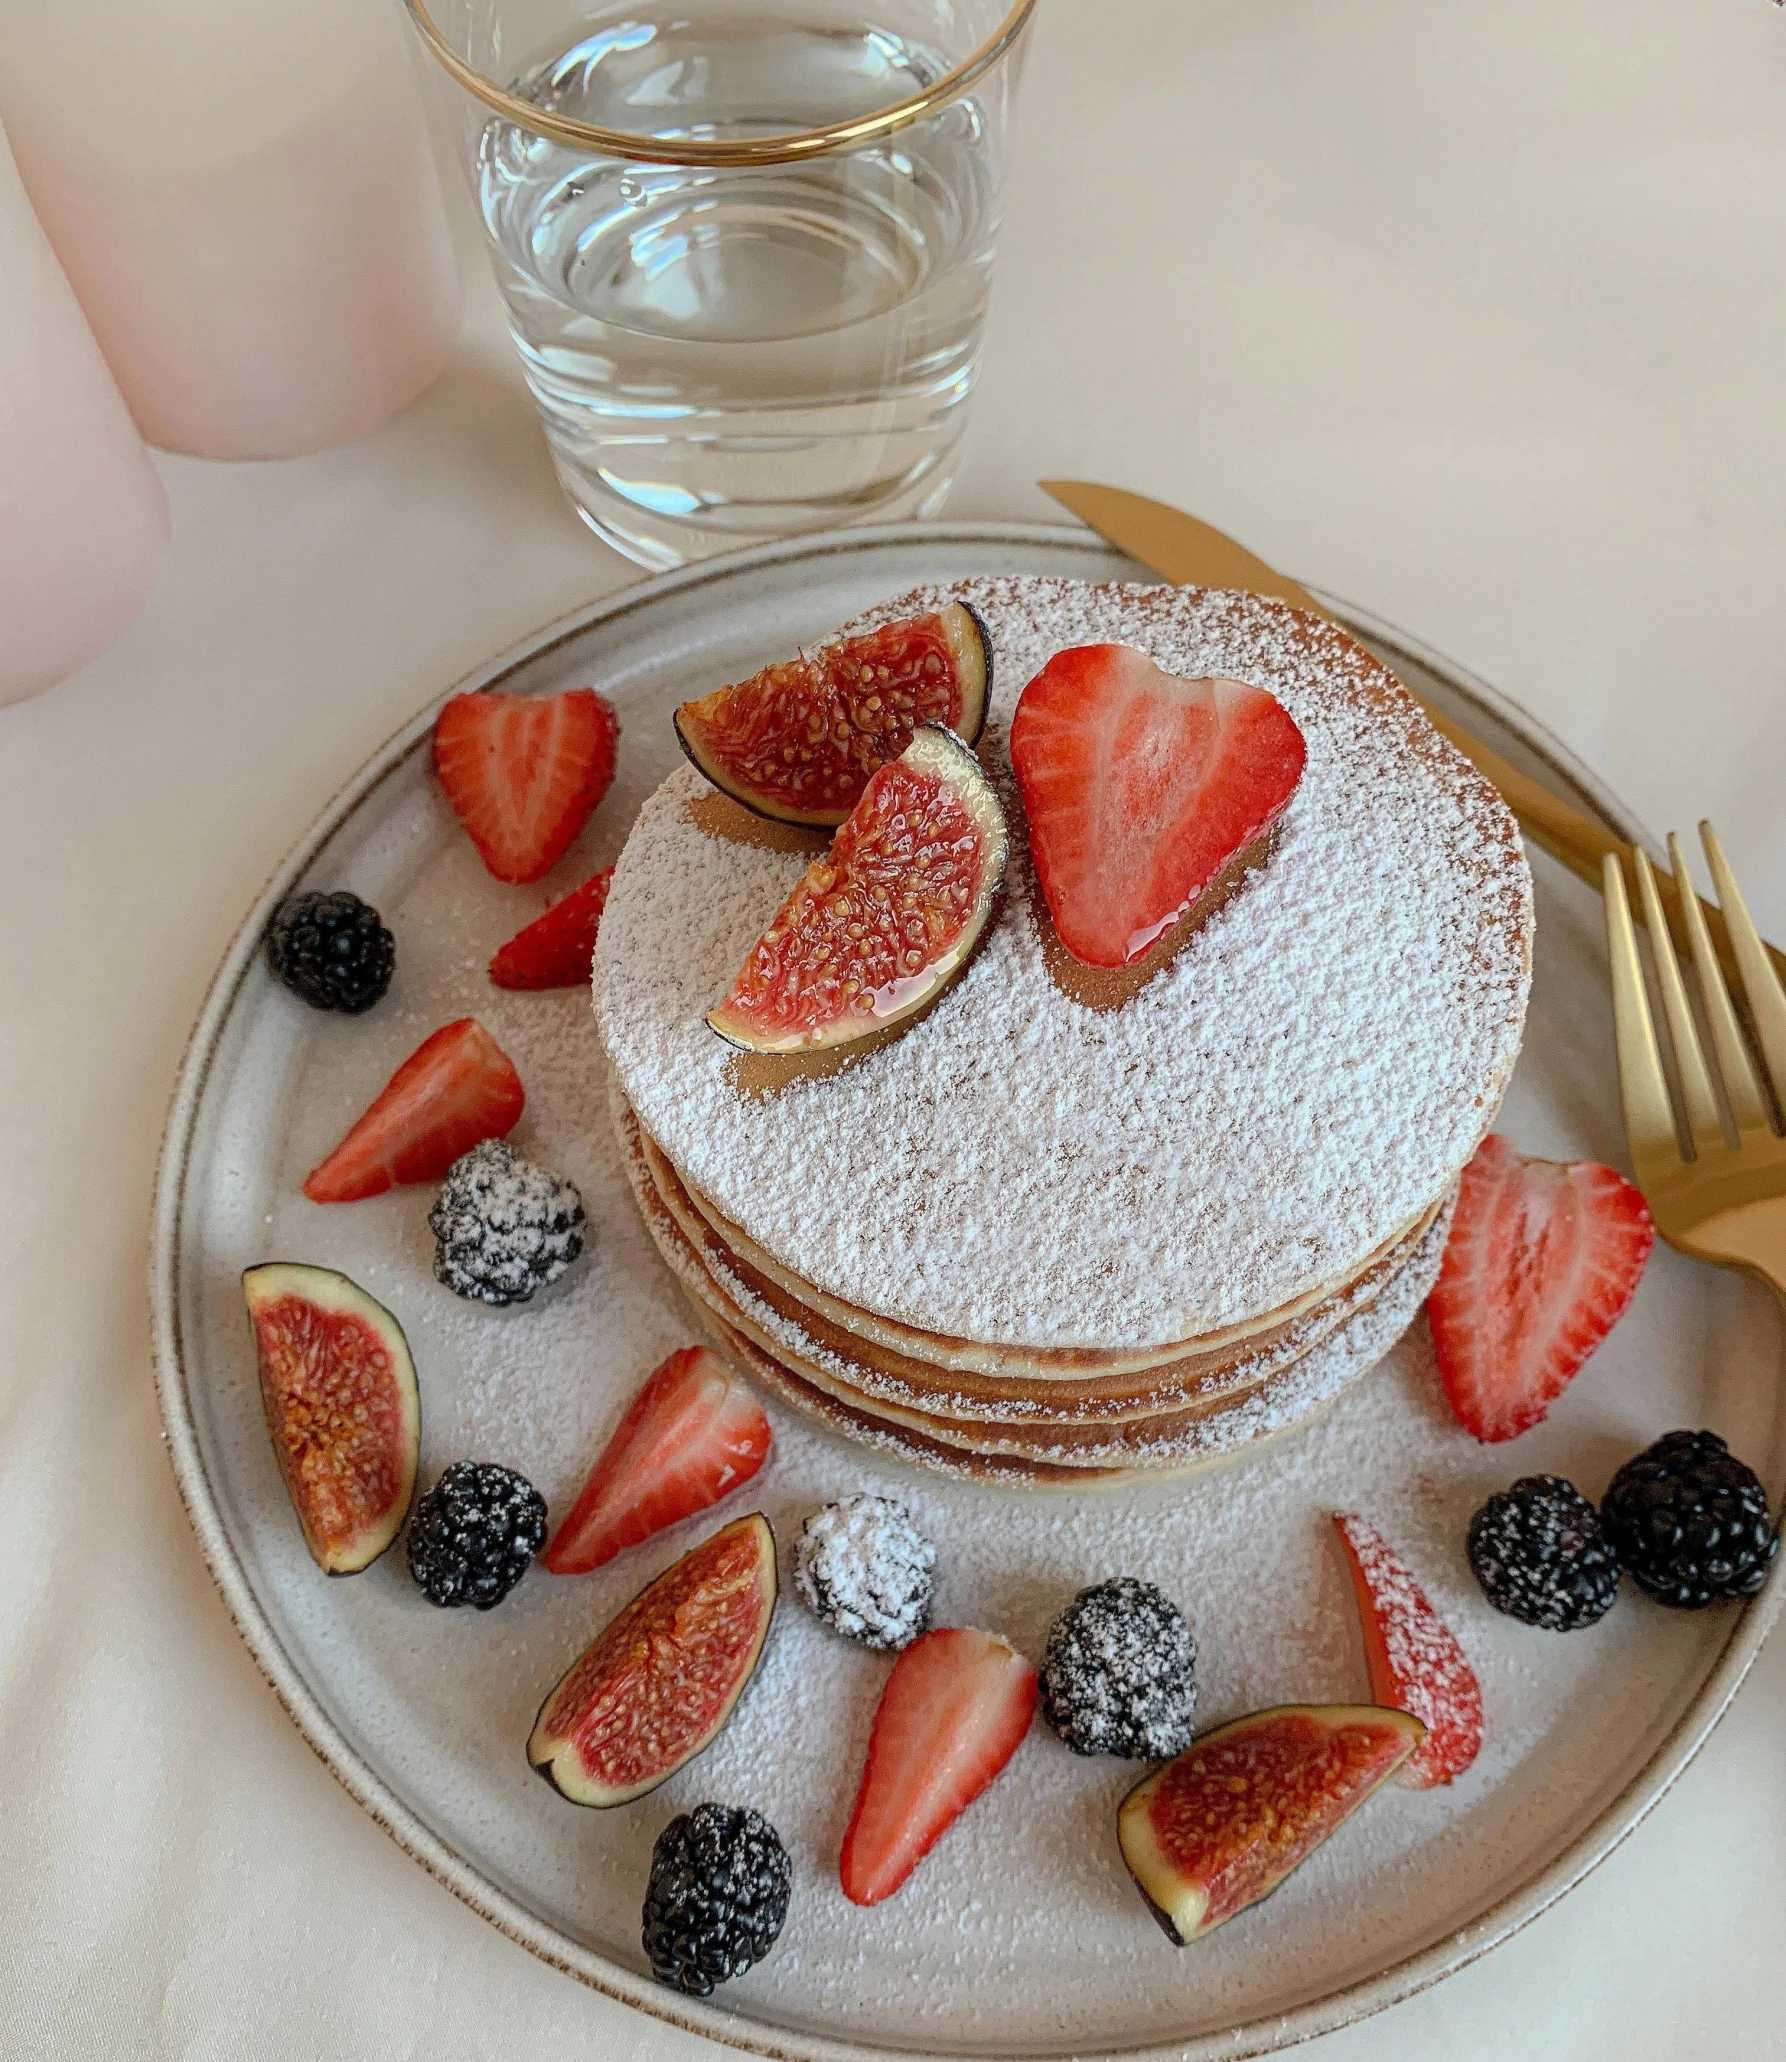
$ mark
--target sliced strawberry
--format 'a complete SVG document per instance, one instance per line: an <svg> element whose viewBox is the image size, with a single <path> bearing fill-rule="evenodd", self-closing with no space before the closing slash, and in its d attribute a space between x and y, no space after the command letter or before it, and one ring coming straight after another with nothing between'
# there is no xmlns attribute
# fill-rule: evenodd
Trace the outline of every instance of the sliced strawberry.
<svg viewBox="0 0 1786 2062"><path fill-rule="evenodd" d="M547 698L478 692L454 697L443 707L434 731L434 763L450 800L493 876L521 884L539 879L570 846L609 787L616 769L619 720L610 702L585 687Z"/></svg>
<svg viewBox="0 0 1786 2062"><path fill-rule="evenodd" d="M1262 689L1226 679L1178 680L1136 649L1097 644L1059 652L1025 687L1012 722L1009 747L1024 799L1037 875L1061 940L1074 956L1090 966L1119 967L1139 958L1215 880L1233 859L1277 823L1299 784L1307 751L1300 729L1281 704Z"/></svg>
<svg viewBox="0 0 1786 2062"><path fill-rule="evenodd" d="M522 1083L512 1063L478 1020L466 1017L436 1031L406 1060L333 1152L305 1179L304 1193L318 1203L351 1201L379 1194L397 1185L440 1180L458 1158L484 1139L505 1137L519 1120L525 1099Z"/></svg>
<svg viewBox="0 0 1786 2062"><path fill-rule="evenodd" d="M536 990L587 985L591 978L593 951L614 868L606 867L553 905L500 948L488 966L493 984L509 989Z"/></svg>
<svg viewBox="0 0 1786 2062"><path fill-rule="evenodd" d="M985 1631L958 1628L935 1630L921 1637L901 1653L884 1687L873 1724L864 1772L842 1850L839 1873L845 1896L859 1905L874 1905L896 1892L940 1836L1008 1764L1028 1729L1038 1696L1037 1671L1005 1641Z"/></svg>
<svg viewBox="0 0 1786 2062"><path fill-rule="evenodd" d="M1465 1170L1446 1251L1427 1308L1443 1386L1459 1422L1480 1441L1504 1441L1536 1425L1625 1311L1638 1285L1655 1239L1650 1214L1641 1194L1611 1168L1591 1162L1557 1163L1523 1156L1497 1133L1489 1135Z"/></svg>
<svg viewBox="0 0 1786 2062"><path fill-rule="evenodd" d="M757 1398L709 1347L686 1347L668 1356L634 1398L572 1508L545 1550L545 1565L556 1574L584 1573L606 1564L620 1552L722 1499L757 1473L767 1455L772 1433Z"/></svg>
<svg viewBox="0 0 1786 2062"><path fill-rule="evenodd" d="M1354 1513L1335 1513L1333 1521L1345 1550L1354 1585L1374 1702L1416 1716L1427 1729L1425 1741L1394 1778L1409 1788L1428 1788L1449 1783L1470 1766L1480 1750L1483 1728L1480 1684L1458 1640L1430 1604L1412 1572L1374 1528Z"/></svg>

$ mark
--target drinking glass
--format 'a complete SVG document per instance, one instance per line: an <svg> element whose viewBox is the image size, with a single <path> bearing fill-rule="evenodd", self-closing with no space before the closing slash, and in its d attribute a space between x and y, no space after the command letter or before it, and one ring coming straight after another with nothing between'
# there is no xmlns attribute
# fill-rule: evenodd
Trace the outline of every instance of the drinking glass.
<svg viewBox="0 0 1786 2062"><path fill-rule="evenodd" d="M589 527L637 562L658 569L750 542L842 523L935 513L951 486L978 366L1002 201L1013 96L1031 0L865 0L773 0L406 0L421 37L458 85L468 170L519 350L563 487Z"/></svg>

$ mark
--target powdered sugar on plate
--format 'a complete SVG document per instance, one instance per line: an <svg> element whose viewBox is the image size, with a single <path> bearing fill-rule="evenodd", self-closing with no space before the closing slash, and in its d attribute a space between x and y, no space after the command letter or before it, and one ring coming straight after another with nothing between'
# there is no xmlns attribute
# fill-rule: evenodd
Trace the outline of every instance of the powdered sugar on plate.
<svg viewBox="0 0 1786 2062"><path fill-rule="evenodd" d="M1175 673L1253 680L1279 696L1305 731L1309 763L1272 858L1137 998L1113 1013L1069 1000L1049 978L1031 905L1028 852L1014 839L1005 908L978 959L926 1021L848 1072L754 1102L736 1091L733 1056L703 1021L804 866L803 858L709 837L688 815L707 785L691 767L673 774L645 806L619 861L596 952L595 991L602 1034L626 1092L647 1127L695 1186L780 1262L833 1296L904 1322L979 1341L1117 1348L1167 1344L1254 1317L1347 1273L1445 1189L1493 1116L1518 1048L1529 978L1530 880L1514 823L1498 796L1432 730L1374 659L1342 633L1257 596L1009 578L920 591L884 605L869 621L968 599L986 619L995 651L994 694L981 756L1014 811L1005 735L1020 688L1054 651L1078 643L1126 640Z"/></svg>

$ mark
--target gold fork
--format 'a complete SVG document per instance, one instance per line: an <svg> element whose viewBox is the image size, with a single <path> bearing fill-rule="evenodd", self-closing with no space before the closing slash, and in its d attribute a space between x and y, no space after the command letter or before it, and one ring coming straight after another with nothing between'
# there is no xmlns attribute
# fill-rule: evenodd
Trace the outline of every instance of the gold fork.
<svg viewBox="0 0 1786 2062"><path fill-rule="evenodd" d="M1710 823L1699 825L1754 1034L1754 1053L1746 1041L1697 897L1680 898L1713 1054L1709 1061L1694 1018L1650 861L1639 848L1635 868L1680 1095L1680 1121L1676 1116L1645 986L1624 878L1615 857L1606 858L1604 881L1619 1072L1626 1133L1637 1179L1661 1235L1692 1257L1756 1274L1786 1299L1786 1141L1776 1134L1768 1101L1786 1105L1786 998ZM1668 854L1678 882L1690 880L1679 839L1670 834Z"/></svg>

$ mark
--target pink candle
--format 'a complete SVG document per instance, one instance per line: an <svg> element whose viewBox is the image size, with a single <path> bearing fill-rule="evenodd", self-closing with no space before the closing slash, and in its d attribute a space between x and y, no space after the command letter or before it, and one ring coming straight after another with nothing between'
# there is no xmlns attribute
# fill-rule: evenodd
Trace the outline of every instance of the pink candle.
<svg viewBox="0 0 1786 2062"><path fill-rule="evenodd" d="M111 643L136 618L151 588L170 530L164 490L73 294L21 188L4 130L0 130L0 703L13 702L71 675Z"/></svg>
<svg viewBox="0 0 1786 2062"><path fill-rule="evenodd" d="M216 458L276 457L314 450L369 432L422 391L441 370L456 338L459 290L442 201L396 7L378 0L314 0L296 12L253 0L181 0L122 9L111 0L60 0L0 14L0 102L27 191L145 437L163 447Z"/></svg>

